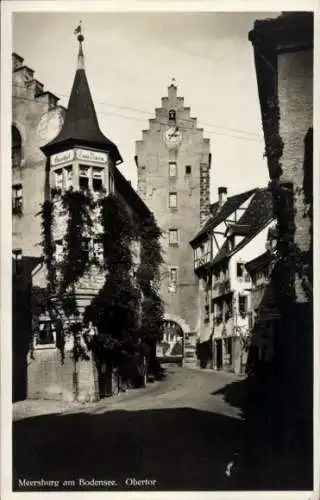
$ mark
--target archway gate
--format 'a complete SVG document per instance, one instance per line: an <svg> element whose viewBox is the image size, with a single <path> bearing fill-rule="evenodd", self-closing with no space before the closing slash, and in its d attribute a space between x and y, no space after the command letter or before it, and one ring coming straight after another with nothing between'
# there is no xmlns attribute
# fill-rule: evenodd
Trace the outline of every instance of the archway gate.
<svg viewBox="0 0 320 500"><path fill-rule="evenodd" d="M164 319L162 327L162 340L158 343L157 348L157 356L159 360L166 361L173 361L182 362L184 355L184 340L185 336L184 332L182 328L176 321L169 319Z"/></svg>

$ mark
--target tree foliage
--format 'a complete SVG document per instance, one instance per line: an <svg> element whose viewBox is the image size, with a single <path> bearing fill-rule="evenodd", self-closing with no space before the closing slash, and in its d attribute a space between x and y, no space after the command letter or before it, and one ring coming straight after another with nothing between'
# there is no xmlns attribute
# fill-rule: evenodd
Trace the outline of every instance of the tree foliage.
<svg viewBox="0 0 320 500"><path fill-rule="evenodd" d="M79 317L75 295L76 284L94 262L82 249L83 238L88 237L92 231L91 209L98 207L103 231L101 237L103 248L104 261L100 268L105 276L105 283L87 307L82 320L85 326L91 321L97 328L97 334L88 343L98 360L107 362L111 361L114 366L123 366L125 358L128 365L136 355L147 354L152 370L156 372L156 342L162 338L163 304L159 295L160 279L160 267L162 260L160 241L161 232L156 223L152 213L140 220L128 208L124 201L119 195L111 194L94 203L90 195L70 190L64 193L52 193L60 198L67 213L67 227L63 262L58 265L54 258L54 243L52 238L53 210L52 202L43 210L44 240L43 247L47 262L55 274L59 269L61 278L55 287L57 303L61 303L64 316ZM85 358L78 333L74 332L74 359ZM132 255L133 244L140 242L140 262L137 270ZM60 334L62 350L64 346L64 336Z"/></svg>

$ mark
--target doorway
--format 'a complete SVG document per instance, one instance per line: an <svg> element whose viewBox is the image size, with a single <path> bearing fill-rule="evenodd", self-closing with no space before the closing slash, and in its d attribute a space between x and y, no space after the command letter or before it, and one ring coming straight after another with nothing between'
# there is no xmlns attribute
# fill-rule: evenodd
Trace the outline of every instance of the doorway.
<svg viewBox="0 0 320 500"><path fill-rule="evenodd" d="M221 370L222 368L223 355L222 348L222 340L220 339L215 341L216 343L216 366L217 370Z"/></svg>

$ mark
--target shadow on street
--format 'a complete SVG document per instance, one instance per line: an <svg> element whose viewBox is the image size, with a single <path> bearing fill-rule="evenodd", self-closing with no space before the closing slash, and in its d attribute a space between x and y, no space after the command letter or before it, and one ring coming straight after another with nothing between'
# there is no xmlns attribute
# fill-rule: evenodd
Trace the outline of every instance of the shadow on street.
<svg viewBox="0 0 320 500"><path fill-rule="evenodd" d="M240 410L243 419L242 442L236 450L237 454L235 460L238 464L238 474L246 489L253 489L257 478L251 477L252 484L248 485L250 474L257 472L260 478L259 482L264 490L313 490L313 461L312 440L308 439L310 432L312 433L312 421L308 421L306 432L300 436L296 434L294 440L287 449L281 451L277 445L276 431L277 423L270 418L270 406L272 399L266 397L266 393L251 392L252 388L248 379L244 378L226 385L218 390L211 393L212 396L221 395L227 404Z"/></svg>
<svg viewBox="0 0 320 500"><path fill-rule="evenodd" d="M186 408L179 409L134 411L111 411L96 415L81 413L69 415L48 415L25 419L14 423L13 433L14 491L19 489L18 479L60 479L60 486L63 480L74 479L77 483L79 478L112 479L117 480L119 489L128 489L124 482L126 478L147 479L157 479L156 489L165 490L198 490L227 489L232 488L232 481L225 475L224 470L231 457L233 442L241 435L242 424L240 420Z"/></svg>
<svg viewBox="0 0 320 500"><path fill-rule="evenodd" d="M276 485L269 469L255 459L246 471L236 463L229 477L225 474L226 465L232 460L236 445L243 446L245 436L244 422L239 419L187 408L179 408L166 410L122 411L110 411L100 414L76 413L71 415L55 414L24 419L13 423L13 491L40 491L41 489L57 491L57 488L19 487L19 480L60 480L59 489L73 491L91 491L99 488L85 487L79 487L79 479L117 480L116 486L100 488L100 490L129 490L136 489L125 485L126 478L147 479L156 479L156 485L136 488L150 490L200 490L273 489ZM75 484L67 486L62 484L64 480L74 480ZM290 489L285 484L284 489Z"/></svg>

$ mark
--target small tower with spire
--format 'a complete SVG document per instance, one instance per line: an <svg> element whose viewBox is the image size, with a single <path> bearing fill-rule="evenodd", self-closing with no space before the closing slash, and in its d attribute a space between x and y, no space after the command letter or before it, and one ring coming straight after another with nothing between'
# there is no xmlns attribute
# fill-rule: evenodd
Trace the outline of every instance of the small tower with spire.
<svg viewBox="0 0 320 500"><path fill-rule="evenodd" d="M59 134L41 149L47 158L51 202L53 200L53 218L52 235L55 251L54 255L56 262L62 261L66 251L66 235L68 222L62 199L63 194L68 191L89 194L95 201L115 191L115 175L116 165L122 163L122 158L116 145L101 132L86 75L83 47L84 38L80 24L75 31L79 45L78 49L77 66L64 122ZM99 213L97 207L91 213L94 223L88 234L84 234L82 250L98 259L102 259L102 229L99 223ZM99 270L91 267L90 272L81 278L77 284L76 293L81 296L86 295L90 303L90 296L94 295L102 284L102 278L99 279ZM78 305L79 313L87 304Z"/></svg>

